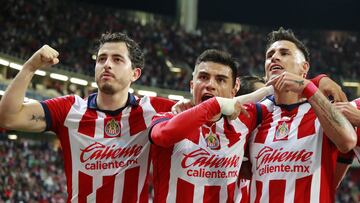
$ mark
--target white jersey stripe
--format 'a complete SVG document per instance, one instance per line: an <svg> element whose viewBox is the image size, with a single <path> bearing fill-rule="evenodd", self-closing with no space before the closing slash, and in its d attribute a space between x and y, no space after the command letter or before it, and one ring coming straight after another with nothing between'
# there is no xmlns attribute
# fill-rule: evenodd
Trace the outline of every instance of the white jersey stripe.
<svg viewBox="0 0 360 203"><path fill-rule="evenodd" d="M118 203L123 202L122 199L123 195L124 183L123 184L124 178L124 174L126 173L118 173L115 177L114 188L113 201L114 203Z"/></svg>

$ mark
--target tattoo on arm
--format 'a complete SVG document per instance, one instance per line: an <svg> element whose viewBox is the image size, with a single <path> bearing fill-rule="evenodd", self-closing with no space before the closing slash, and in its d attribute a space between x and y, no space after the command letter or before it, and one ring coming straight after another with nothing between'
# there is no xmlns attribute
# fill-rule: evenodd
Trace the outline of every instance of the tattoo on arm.
<svg viewBox="0 0 360 203"><path fill-rule="evenodd" d="M344 126L344 118L331 104L327 103L326 99L324 96L323 99L319 93L320 92L316 92L313 97L320 109L321 109L323 113L322 115L329 118L329 120L334 122L339 126Z"/></svg>
<svg viewBox="0 0 360 203"><path fill-rule="evenodd" d="M37 122L41 121L45 121L45 117L43 116L36 115L32 115L32 118L29 120Z"/></svg>
<svg viewBox="0 0 360 203"><path fill-rule="evenodd" d="M300 86L304 85L304 80L293 80L293 82L297 83L299 86L300 88Z"/></svg>

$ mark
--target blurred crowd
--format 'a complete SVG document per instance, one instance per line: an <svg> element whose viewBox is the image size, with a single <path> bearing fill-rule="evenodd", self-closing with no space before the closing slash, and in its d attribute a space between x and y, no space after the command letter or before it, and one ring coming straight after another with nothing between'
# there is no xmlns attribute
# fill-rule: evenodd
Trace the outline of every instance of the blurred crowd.
<svg viewBox="0 0 360 203"><path fill-rule="evenodd" d="M60 151L52 147L48 142L44 141L25 140L19 141L9 141L5 139L0 139L0 202L13 203L30 203L34 202L45 203L57 203L66 202L67 195L66 192L66 181L63 166L63 157Z"/></svg>
<svg viewBox="0 0 360 203"><path fill-rule="evenodd" d="M272 29L247 26L243 29L236 31L224 28L223 24L211 22L199 22L198 27L194 32L187 33L176 23L175 19L168 17L153 15L153 19L145 23L132 15L130 11L119 10L109 6L87 4L83 1L28 0L9 0L4 2L0 8L0 22L2 26L0 48L1 52L24 59L28 58L31 54L45 43L49 44L60 52L60 59L63 69L92 76L94 72L94 62L92 58L95 48L94 40L98 38L101 33L108 31L118 31L125 32L141 44L146 54L146 65L138 84L163 88L181 90L188 90L189 74L197 56L207 48L216 48L226 50L233 54L240 61L239 71L241 75L250 74L263 75L263 65L266 34ZM312 75L319 73L326 73L338 81L345 79L357 81L360 76L360 33L335 31L303 30L299 31L295 30L296 34L305 41L311 52ZM175 66L183 67L183 71L179 73L170 72L167 60Z"/></svg>

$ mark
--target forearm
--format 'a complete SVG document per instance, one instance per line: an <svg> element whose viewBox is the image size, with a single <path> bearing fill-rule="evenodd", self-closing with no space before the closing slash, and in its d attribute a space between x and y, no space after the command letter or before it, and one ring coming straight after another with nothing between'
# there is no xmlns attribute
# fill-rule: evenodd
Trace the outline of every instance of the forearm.
<svg viewBox="0 0 360 203"><path fill-rule="evenodd" d="M251 93L244 95L236 97L237 101L241 103L241 104L250 103L254 103L260 101L266 97L266 96L274 94L274 90L273 86L266 86L268 87L263 87Z"/></svg>
<svg viewBox="0 0 360 203"><path fill-rule="evenodd" d="M314 95L309 98L309 102L314 110L317 116L324 131L329 138L337 147L341 152L345 153L355 147L357 138L356 139L356 134L353 127L347 119L335 108L319 90L317 90Z"/></svg>
<svg viewBox="0 0 360 203"><path fill-rule="evenodd" d="M215 98L213 98L181 113L177 115L169 120L157 124L152 128L151 135L151 139L155 145L164 147L168 147L173 145L183 139L187 138L191 139L191 136L199 136L197 132L201 126L207 122L209 122L212 118L220 113L220 107L218 103Z"/></svg>

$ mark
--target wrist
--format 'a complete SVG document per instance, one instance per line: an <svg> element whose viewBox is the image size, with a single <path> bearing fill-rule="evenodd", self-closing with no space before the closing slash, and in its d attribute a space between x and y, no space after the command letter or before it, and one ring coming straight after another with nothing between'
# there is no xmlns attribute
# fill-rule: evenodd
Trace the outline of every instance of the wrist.
<svg viewBox="0 0 360 203"><path fill-rule="evenodd" d="M308 99L309 99L315 94L318 89L313 82L310 81L305 87L302 93L302 95L306 97Z"/></svg>

